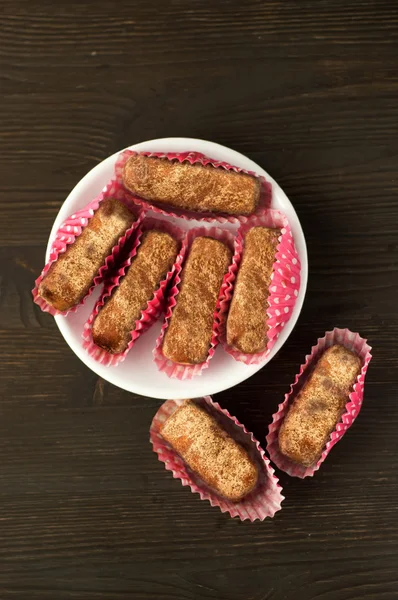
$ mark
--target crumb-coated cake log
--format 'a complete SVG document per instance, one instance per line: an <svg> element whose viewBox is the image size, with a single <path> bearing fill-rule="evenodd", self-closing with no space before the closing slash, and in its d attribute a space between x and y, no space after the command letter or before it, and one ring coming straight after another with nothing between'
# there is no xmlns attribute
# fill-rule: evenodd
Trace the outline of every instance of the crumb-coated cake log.
<svg viewBox="0 0 398 600"><path fill-rule="evenodd" d="M320 456L331 434L334 430L343 412L351 391L361 369L361 360L356 354L340 345L334 345L327 349L318 361L308 379L292 404L283 422L279 432L279 448L282 453L293 461L306 466L314 464Z"/></svg>
<svg viewBox="0 0 398 600"><path fill-rule="evenodd" d="M96 275L120 238L136 219L132 212L120 201L111 197L102 201L95 213L81 233L66 249L51 266L48 272L39 285L38 293L45 301L56 309L62 311L66 311L81 301L88 292Z"/></svg>
<svg viewBox="0 0 398 600"><path fill-rule="evenodd" d="M111 353L120 353L126 349L131 338L131 331L135 329L135 323L139 318L161 283L174 263L178 253L179 243L168 233L155 230L151 230L144 233L136 255L121 282L99 312L93 323L92 334L94 343Z"/></svg>
<svg viewBox="0 0 398 600"><path fill-rule="evenodd" d="M245 237L242 258L235 285L227 321L227 344L243 353L254 354L265 350L267 343L267 314L269 290L273 265L275 261L275 255L281 230L256 226L249 230Z"/></svg>
<svg viewBox="0 0 398 600"><path fill-rule="evenodd" d="M187 259L183 268L179 292L176 297L176 302L164 339L162 349L165 357L177 363L184 364L193 364L200 363L206 360L211 343L215 311L223 279L228 269L232 256L231 250L223 243L210 237L198 237L193 242Z"/></svg>
<svg viewBox="0 0 398 600"><path fill-rule="evenodd" d="M256 178L247 174L228 171L222 167L216 168L210 165L192 164L185 162L172 161L165 158L148 157L138 154L132 156L128 159L124 168L123 180L126 188L135 194L146 200L193 211L204 211L219 212L237 215L248 215L254 212L260 200L261 182Z"/></svg>
<svg viewBox="0 0 398 600"><path fill-rule="evenodd" d="M163 437L183 459L186 463L206 484L228 500L235 502L240 500L254 489L258 480L258 469L246 450L228 434L206 410L200 407L193 400L186 400L164 423L160 432Z"/></svg>

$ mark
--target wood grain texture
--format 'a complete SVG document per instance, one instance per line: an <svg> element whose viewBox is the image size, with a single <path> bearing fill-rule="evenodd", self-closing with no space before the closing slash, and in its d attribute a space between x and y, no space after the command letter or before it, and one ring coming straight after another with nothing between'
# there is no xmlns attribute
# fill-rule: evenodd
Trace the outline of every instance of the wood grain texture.
<svg viewBox="0 0 398 600"><path fill-rule="evenodd" d="M203 2L126 0L111 4L104 2L3 0L0 24L0 131L2 151L0 179L0 600L133 600L390 600L398 597L397 457L398 221L398 87L397 64L398 4L392 0L304 0ZM279 474L286 499L275 519L253 524L231 520L181 487L156 459L148 440L148 427L161 401L128 394L103 381L81 364L64 342L53 320L32 304L30 291L42 265L48 234L58 210L69 191L90 168L124 146L150 138L180 135L210 139L242 151L270 171L293 201L306 235L311 265L306 302L294 332L269 367L215 399L243 421L263 442L271 416L317 337L334 326L350 327L368 338L374 350L366 384L364 405L356 424L333 451L314 478L301 481Z"/></svg>

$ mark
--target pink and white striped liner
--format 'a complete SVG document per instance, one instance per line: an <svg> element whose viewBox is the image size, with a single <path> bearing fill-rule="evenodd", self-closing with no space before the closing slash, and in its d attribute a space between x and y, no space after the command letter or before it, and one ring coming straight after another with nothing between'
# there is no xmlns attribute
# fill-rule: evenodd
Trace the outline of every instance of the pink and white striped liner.
<svg viewBox="0 0 398 600"><path fill-rule="evenodd" d="M100 284L114 267L117 262L119 255L140 224L144 216L145 212L126 191L120 183L113 179L103 189L100 194L79 211L67 218L57 231L51 247L50 257L40 275L35 282L35 286L32 292L34 302L40 307L42 311L47 312L54 316L60 314L65 316L76 311L86 300L90 296L96 285ZM38 289L41 282L53 263L57 260L59 255L65 252L68 246L72 244L85 228L103 200L108 198L116 198L124 203L136 217L136 221L126 231L120 238L99 270L88 292L80 302L69 310L63 312L54 308L39 295Z"/></svg>
<svg viewBox="0 0 398 600"><path fill-rule="evenodd" d="M253 215L247 216L243 215L237 216L219 213L205 212L195 212L171 207L164 209L148 201L135 196L135 201L141 204L145 209L149 209L156 213L168 216L177 217L187 220L199 220L207 222L214 221L222 223L245 223L254 215L260 215L270 206L272 197L272 185L265 178L254 173L229 164L229 163L212 159L198 152L193 151L181 153L143 152L138 153L130 150L125 150L119 154L115 166L115 176L121 184L123 180L123 172L125 164L130 156L138 154L149 157L166 158L171 161L176 160L181 163L186 161L192 164L210 165L216 168L222 168L226 170L231 170L237 173L245 173L253 176L260 180L261 184L261 192L259 205Z"/></svg>
<svg viewBox="0 0 398 600"><path fill-rule="evenodd" d="M248 519L252 522L258 519L262 521L267 517L273 517L275 513L281 509L281 503L284 499L281 486L269 461L259 443L249 431L234 417L210 397L206 396L198 400L217 420L222 427L239 443L248 451L251 458L257 463L259 470L259 481L255 489L239 502L234 503L220 496L203 482L184 462L171 446L162 438L160 431L162 424L185 400L168 400L160 408L153 419L150 429L150 439L154 450L158 455L159 460L165 463L165 467L173 473L173 477L181 480L183 486L189 486L193 493L199 493L201 500L209 500L211 506L218 506L223 513L227 512L232 517L239 517L242 521Z"/></svg>
<svg viewBox="0 0 398 600"><path fill-rule="evenodd" d="M301 269L300 260L294 244L291 230L286 217L280 212L276 210L269 210L261 216L251 218L249 222L242 225L238 231L235 241L235 254L233 262L230 267L231 275L220 314L221 324L220 342L226 351L235 359L248 365L253 364L258 364L266 358L275 344L283 328L290 318L300 289L300 273ZM227 344L226 331L228 311L233 295L234 282L237 274L244 246L244 238L248 231L254 226L259 226L282 229L279 239L271 277L270 294L268 298L267 321L268 329L267 333L268 341L266 349L262 352L250 355L240 352Z"/></svg>
<svg viewBox="0 0 398 600"><path fill-rule="evenodd" d="M83 346L92 358L106 366L114 366L123 361L139 337L149 329L158 319L164 308L166 291L176 272L181 270L181 265L186 251L185 232L169 222L152 218L145 218L137 231L137 235L128 257L122 264L115 275L105 281L102 293L84 327L83 334ZM136 320L135 327L131 332L131 339L126 350L117 354L112 354L101 348L94 343L92 336L92 327L95 318L113 292L120 284L121 280L126 274L136 254L144 232L153 229L166 232L182 243L175 262L170 270L160 284L153 297L148 303L146 308L141 313L140 319Z"/></svg>
<svg viewBox="0 0 398 600"><path fill-rule="evenodd" d="M168 377L182 380L189 379L201 374L203 369L208 368L210 360L214 354L218 342L219 334L219 311L224 299L225 291L229 283L231 273L229 270L224 277L215 311L213 329L211 343L207 358L204 362L192 365L186 365L173 362L165 357L162 351L162 346L164 335L169 324L172 313L177 301L177 296L179 292L179 285L181 281L180 271L176 271L173 285L168 294L165 320L153 351L154 360L159 370L164 372ZM209 229L201 227L188 230L185 240L186 248L186 256L188 256L190 248L194 239L200 236L212 237L221 241L227 245L233 250L235 234L217 227L213 227Z"/></svg>
<svg viewBox="0 0 398 600"><path fill-rule="evenodd" d="M319 338L316 345L312 347L311 354L306 356L305 363L301 365L300 370L290 388L290 392L285 395L285 400L279 405L278 410L273 416L266 439L268 452L271 460L278 468L292 476L303 478L314 474L320 467L332 448L343 436L347 430L353 423L361 408L363 397L365 376L372 356L370 352L371 348L367 343L366 339L361 338L358 333L354 333L347 329L336 329L327 332L323 338ZM302 387L313 366L325 350L335 344L339 344L356 353L362 361L362 368L345 407L345 411L325 447L317 463L309 467L303 466L295 463L283 455L279 449L278 438L279 430L292 402Z"/></svg>

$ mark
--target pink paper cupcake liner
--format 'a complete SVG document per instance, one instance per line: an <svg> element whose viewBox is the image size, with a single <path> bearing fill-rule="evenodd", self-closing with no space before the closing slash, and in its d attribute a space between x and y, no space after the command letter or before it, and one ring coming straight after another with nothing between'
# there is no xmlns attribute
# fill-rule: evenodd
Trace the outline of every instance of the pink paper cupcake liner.
<svg viewBox="0 0 398 600"><path fill-rule="evenodd" d="M318 339L317 344L311 349L311 354L306 356L305 364L301 365L300 370L291 386L290 392L285 395L285 400L279 405L278 410L273 416L266 439L268 452L271 460L278 468L292 476L303 478L314 474L320 467L332 448L343 436L347 430L353 423L361 408L363 398L365 377L371 357L371 347L367 344L367 340L360 337L359 333L354 333L346 329L335 329L333 331L327 332L323 338ZM279 449L278 436L280 428L292 402L302 387L312 367L326 349L335 344L339 344L356 353L362 361L362 368L345 407L345 411L325 447L317 463L309 467L298 465L283 455Z"/></svg>
<svg viewBox="0 0 398 600"><path fill-rule="evenodd" d="M283 214L275 210L270 210L260 216L251 218L249 222L242 225L239 230L235 242L235 254L233 262L230 267L230 273L229 284L225 293L225 298L222 304L220 314L221 327L220 332L220 342L226 351L235 359L248 365L261 363L269 354L276 342L283 328L291 317L300 287L300 275L301 267L298 255L287 219ZM271 277L270 292L268 299L267 320L268 329L267 333L268 341L266 349L260 353L252 354L245 354L229 346L226 339L226 329L229 306L233 296L233 289L243 250L245 234L254 226L261 226L281 229L281 235L279 239Z"/></svg>
<svg viewBox="0 0 398 600"><path fill-rule="evenodd" d="M159 370L164 372L169 378L185 379L189 379L201 374L203 369L208 368L210 360L213 356L218 342L220 326L219 319L219 312L224 300L225 291L229 283L230 277L232 276L229 270L224 277L216 308L211 343L208 355L206 361L193 365L185 365L173 362L166 358L163 353L162 348L163 339L171 317L174 307L177 302L176 298L179 292L180 276L181 267L176 272L173 285L168 294L165 320L153 351L153 356ZM228 231L215 227L208 229L204 227L190 229L187 233L185 241L187 254L195 237L203 236L212 237L228 245L232 251L234 243L234 234Z"/></svg>
<svg viewBox="0 0 398 600"><path fill-rule="evenodd" d="M198 152L191 151L182 153L142 152L138 154L150 157L165 158L169 160L177 160L181 163L187 161L192 164L210 165L217 168L221 168L251 175L260 180L261 184L261 192L259 205L253 215L247 216L243 215L237 216L219 213L205 212L197 212L170 207L167 210L162 208L136 196L134 197L136 202L141 204L145 209L149 209L156 213L168 216L177 217L187 220L216 221L222 223L244 223L254 215L260 215L270 206L272 197L272 185L262 176L260 176L253 172L242 169L225 162L212 159ZM129 157L138 153L130 150L126 150L119 154L115 166L115 176L121 184L123 180L123 169Z"/></svg>
<svg viewBox="0 0 398 600"><path fill-rule="evenodd" d="M89 354L98 362L106 366L114 366L123 361L139 337L149 329L159 317L164 308L166 290L176 272L180 270L186 249L185 238L185 232L167 221L150 218L145 218L137 231L137 236L127 258L120 266L116 274L105 281L102 293L84 327L83 334L83 346ZM92 336L92 328L94 320L108 299L119 285L135 257L144 232L152 229L156 229L168 233L181 242L181 247L174 264L155 292L153 297L148 303L146 308L141 313L140 319L136 320L135 327L131 332L131 339L125 351L117 354L112 354L101 348L94 343Z"/></svg>
<svg viewBox="0 0 398 600"><path fill-rule="evenodd" d="M238 503L231 502L219 495L205 484L196 473L192 471L170 445L160 436L160 430L163 423L184 400L168 400L160 408L153 419L150 429L150 439L154 450L158 455L159 460L165 463L165 467L173 473L173 477L181 480L183 486L189 486L193 493L199 493L201 500L209 500L211 506L218 506L223 513L229 513L231 517L239 517L242 521L248 519L253 522L258 519L262 521L267 517L273 517L275 513L281 509L281 503L284 499L281 487L271 465L259 443L249 431L234 417L226 410L222 408L208 396L198 400L217 420L224 429L238 442L248 450L249 454L259 467L259 481L255 489Z"/></svg>
<svg viewBox="0 0 398 600"><path fill-rule="evenodd" d="M128 194L123 186L113 178L104 188L101 193L82 209L68 217L57 231L51 247L50 257L40 275L35 282L35 286L32 292L34 302L40 307L42 311L47 312L54 316L60 314L64 316L77 310L86 300L90 296L96 285L100 284L114 267L121 252L132 237L144 217L145 212L142 207L135 202L132 196ZM136 221L126 231L114 247L95 277L89 291L79 303L67 311L59 311L46 302L39 294L39 286L44 277L48 272L52 264L57 260L59 255L66 251L67 247L73 243L86 227L101 203L108 198L114 198L123 202L136 217Z"/></svg>

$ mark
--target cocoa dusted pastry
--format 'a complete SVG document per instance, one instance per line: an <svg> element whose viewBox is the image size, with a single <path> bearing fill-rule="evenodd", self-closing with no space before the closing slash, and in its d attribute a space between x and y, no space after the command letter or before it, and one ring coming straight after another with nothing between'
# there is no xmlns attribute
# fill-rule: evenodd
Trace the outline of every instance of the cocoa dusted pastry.
<svg viewBox="0 0 398 600"><path fill-rule="evenodd" d="M150 157L139 154L135 154L128 159L124 167L123 182L126 188L134 194L148 201L160 204L198 212L206 211L236 215L250 215L255 211L260 199L261 184L260 180L253 176L213 166L174 161L164 158Z"/></svg>
<svg viewBox="0 0 398 600"><path fill-rule="evenodd" d="M258 481L258 469L246 450L227 433L216 420L204 409L192 400L188 399L173 413L167 419L162 426L160 434L174 449L194 472L210 487L227 499L236 503L249 494L255 487Z"/></svg>
<svg viewBox="0 0 398 600"><path fill-rule="evenodd" d="M111 253L112 249L118 242L120 238L137 218L120 200L109 198L102 201L95 213L81 233L71 245L67 246L66 251L58 256L39 285L38 293L46 302L59 311L67 311L80 302L88 292L99 270L104 264L106 259Z"/></svg>
<svg viewBox="0 0 398 600"><path fill-rule="evenodd" d="M99 312L94 321L92 329L93 342L111 353L120 353L126 349L131 338L131 331L135 329L135 322L140 319L141 313L153 297L160 284L172 267L176 259L179 248L179 242L168 233L155 230L151 230L144 233L136 254L119 286L114 289L110 297Z"/></svg>
<svg viewBox="0 0 398 600"><path fill-rule="evenodd" d="M303 387L294 400L281 426L279 433L279 448L281 453L295 462L305 466L310 466L318 460L326 444L340 419L361 369L361 360L356 354L340 345L333 345L325 351L318 361Z"/></svg>
<svg viewBox="0 0 398 600"><path fill-rule="evenodd" d="M235 285L227 321L227 344L233 348L245 354L253 354L264 351L268 343L267 335L267 314L269 290L273 265L279 237L282 232L278 229L271 229L264 227L256 226L249 230L245 237L242 258Z"/></svg>
<svg viewBox="0 0 398 600"><path fill-rule="evenodd" d="M193 242L187 259L183 268L179 292L176 297L176 302L163 342L162 349L164 356L174 362L182 364L196 364L205 361L210 348L213 330L214 316L222 282L232 258L231 250L224 243L210 237L197 237Z"/></svg>

